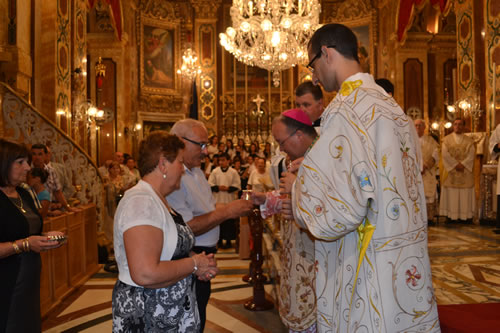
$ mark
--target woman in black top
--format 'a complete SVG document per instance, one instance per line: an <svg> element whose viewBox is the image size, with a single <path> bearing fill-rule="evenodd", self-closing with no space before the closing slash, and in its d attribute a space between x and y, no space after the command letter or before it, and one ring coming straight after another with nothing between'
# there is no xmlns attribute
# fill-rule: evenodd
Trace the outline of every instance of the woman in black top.
<svg viewBox="0 0 500 333"><path fill-rule="evenodd" d="M62 232L50 232L42 237L42 219L29 193L18 186L26 180L26 176L30 168L28 161L29 153L26 147L15 143L0 139L0 211L2 215L0 222L0 332L41 332L40 305L40 283L41 261L39 252L58 247L62 244L54 240L49 240L49 236L63 236Z"/></svg>

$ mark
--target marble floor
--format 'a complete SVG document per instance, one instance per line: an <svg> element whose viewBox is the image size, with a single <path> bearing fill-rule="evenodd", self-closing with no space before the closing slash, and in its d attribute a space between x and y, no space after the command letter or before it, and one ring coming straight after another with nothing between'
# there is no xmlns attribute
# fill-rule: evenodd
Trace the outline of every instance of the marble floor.
<svg viewBox="0 0 500 333"><path fill-rule="evenodd" d="M442 225L429 228L429 248L433 273L433 281L438 304L467 304L500 302L500 235L495 234L492 227L470 225ZM252 296L252 288L240 279L248 272L249 260L240 260L234 250L228 249L217 253L218 262L221 272L212 282L212 294L207 311L207 323L205 332L288 332L281 323L276 309L260 312L250 312L242 306ZM102 270L70 296L43 320L43 332L111 332L111 292L117 276ZM272 285L268 283L265 287L269 299L272 299Z"/></svg>

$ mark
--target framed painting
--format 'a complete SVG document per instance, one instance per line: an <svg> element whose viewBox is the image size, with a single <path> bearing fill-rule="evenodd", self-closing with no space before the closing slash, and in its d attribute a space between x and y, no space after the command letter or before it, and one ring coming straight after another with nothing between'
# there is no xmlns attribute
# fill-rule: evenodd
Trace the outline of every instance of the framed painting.
<svg viewBox="0 0 500 333"><path fill-rule="evenodd" d="M370 73L375 76L376 74L375 68L375 64L374 35L373 26L371 17L365 18L345 23L355 34L358 40L358 54L361 66L364 72Z"/></svg>
<svg viewBox="0 0 500 333"><path fill-rule="evenodd" d="M170 130L175 123L176 122L166 122L148 121L144 121L143 124L143 137L147 137L152 131L162 130L168 132L170 132Z"/></svg>
<svg viewBox="0 0 500 333"><path fill-rule="evenodd" d="M160 20L142 17L140 27L140 85L142 93L170 95L178 94L179 84L176 74L176 70L179 66L178 62L180 45L179 23L163 22Z"/></svg>
<svg viewBox="0 0 500 333"><path fill-rule="evenodd" d="M185 113L169 113L147 112L139 111L137 114L137 123L142 126L142 131L137 132L139 141L146 137L151 131L158 130L165 130L169 132L172 126L176 122L185 118Z"/></svg>

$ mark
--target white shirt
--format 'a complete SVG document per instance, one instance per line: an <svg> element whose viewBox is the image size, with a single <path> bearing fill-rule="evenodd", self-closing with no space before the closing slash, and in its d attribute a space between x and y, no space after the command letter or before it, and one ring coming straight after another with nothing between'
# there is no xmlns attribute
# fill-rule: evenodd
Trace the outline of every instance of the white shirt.
<svg viewBox="0 0 500 333"><path fill-rule="evenodd" d="M199 167L189 169L185 167L185 173L181 179L181 186L179 190L173 192L166 198L168 202L175 211L182 215L183 219L187 223L197 216L203 215L215 210L215 200L212 194L211 189L203 172ZM217 226L205 233L196 237L195 246L212 247L216 246L219 238L219 226Z"/></svg>
<svg viewBox="0 0 500 333"><path fill-rule="evenodd" d="M175 223L167 208L150 185L142 180L140 180L137 185L125 192L125 196L121 199L116 211L114 221L114 250L119 272L119 280L126 284L134 286L139 286L132 280L129 269L123 238L124 232L133 227L141 225L149 225L160 229L163 233L163 246L160 258L161 262L170 260L176 248L178 235Z"/></svg>
<svg viewBox="0 0 500 333"><path fill-rule="evenodd" d="M252 171L249 177L248 184L252 186L252 190L260 192L267 192L268 190L273 188L273 184L269 173L269 168L266 168L266 171L262 174L256 169Z"/></svg>

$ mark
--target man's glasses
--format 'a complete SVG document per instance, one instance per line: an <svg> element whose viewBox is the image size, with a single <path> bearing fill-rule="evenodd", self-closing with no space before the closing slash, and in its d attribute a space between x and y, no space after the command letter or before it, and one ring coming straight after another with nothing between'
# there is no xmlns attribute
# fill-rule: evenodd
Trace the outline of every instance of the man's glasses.
<svg viewBox="0 0 500 333"><path fill-rule="evenodd" d="M296 132L301 128L298 128L295 130L282 141L277 143L280 145L278 146L283 146L286 141L291 137L296 134Z"/></svg>
<svg viewBox="0 0 500 333"><path fill-rule="evenodd" d="M200 146L202 151L203 150L206 149L208 145L208 143L204 143L195 141L187 138L185 137L181 137L187 141L191 142L192 143Z"/></svg>
<svg viewBox="0 0 500 333"><path fill-rule="evenodd" d="M321 47L320 50L318 52L311 60L307 65L306 67L313 73L314 71L313 63L319 58L321 57L322 53ZM336 48L336 45L328 45L330 46L326 46L326 48Z"/></svg>

